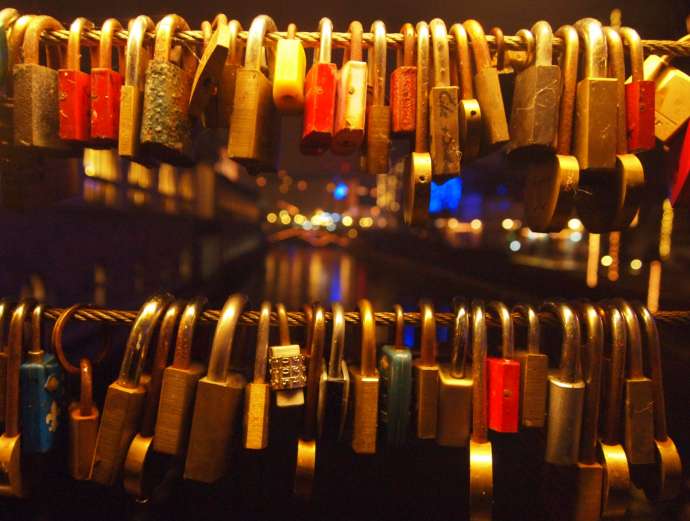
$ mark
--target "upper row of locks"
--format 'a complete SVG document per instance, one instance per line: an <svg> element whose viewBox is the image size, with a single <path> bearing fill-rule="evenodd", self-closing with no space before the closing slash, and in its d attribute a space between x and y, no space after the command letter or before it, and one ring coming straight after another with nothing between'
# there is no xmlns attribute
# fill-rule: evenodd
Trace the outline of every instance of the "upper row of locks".
<svg viewBox="0 0 690 521"><path fill-rule="evenodd" d="M364 152L366 169L370 174L388 173L391 135L414 135L414 146L405 175L403 205L405 221L414 225L426 222L431 181L441 182L460 174L461 165L501 147L527 172L525 191L526 222L534 231L559 231L575 211L590 232L622 230L632 222L639 206L646 175L636 153L654 148L656 138L666 142L677 133L690 114L687 98L690 78L669 66L669 57L650 56L645 62L640 37L634 29L605 27L590 17L556 30L563 43L559 61L553 59L553 29L544 20L518 32L525 51L506 51L500 29L493 30L498 45L493 57L482 26L475 19L447 27L441 19L402 26L403 41L392 73L387 105L387 31L381 20L371 24L372 42L363 61L363 26L355 20L348 28L350 39L340 70L332 61L332 22L324 17L319 24L319 46L314 52L314 63L306 74L305 50L293 24L275 46L265 44L265 34L278 30L270 16L258 15L250 26L245 46L240 40L241 24L222 15L203 25L203 57L197 60L193 43L180 43L175 34L190 28L179 15L167 15L156 25L143 14L130 22L126 48L119 47L119 72L113 70L113 52L121 26L115 18L104 21L97 54L92 46L90 73L81 70L81 48L90 40L82 34L94 24L78 17L70 27L66 61L58 44L45 46L45 65L40 65L42 33L64 28L50 16L19 16L13 9L0 12L7 34L8 66L0 69L11 72L4 87L3 140L16 146L55 151L85 147L117 147L121 156L149 165L161 162L183 165L193 162L192 129L199 125L229 129L227 154L253 172L274 170L275 111L304 113L300 150L305 154ZM517 71L510 118L506 116L497 69L507 66ZM156 31L153 58L149 59L148 32ZM625 48L630 58L631 79L626 82Z"/></svg>
<svg viewBox="0 0 690 521"><path fill-rule="evenodd" d="M420 300L419 358L405 343L403 307L395 305L392 340L378 350L375 314L369 300L358 301L361 352L358 363L346 356L346 321L342 304L332 304L330 338L327 342L326 314L322 305L305 306L304 349L292 342L285 306L263 302L257 314L256 347L248 357L238 325L248 300L242 294L231 295L220 312L208 356L194 357L195 333L207 301L201 297L185 302L162 293L146 301L131 327L117 380L109 385L101 415L93 399L92 363L84 357L77 368L66 357L61 335L67 323L82 307L77 304L60 312L52 332L53 356L41 346L42 305L0 301L0 321L11 315L5 361L6 395L0 394L5 415L5 432L0 438L0 494L26 496L25 475L34 469L22 464L22 455L48 453L59 438L64 385L61 367L80 381L80 398L69 407L69 468L71 476L113 486L123 478L126 491L140 498L147 498L156 482L152 475L154 453L169 456L165 468L177 460L185 479L213 484L228 472L228 460L237 445L257 455L286 427L271 420L278 410L299 412L302 425L287 451L296 449L295 494L310 496L322 444L350 439L354 454L374 454L382 442L400 448L409 443L411 435L449 447L469 448L469 504L473 519L491 519L494 457L487 429L506 434L545 431L545 442L533 440L548 465L577 472L577 481L567 492L576 498L573 519L583 521L625 514L632 482L643 488L651 500L676 498L682 483L681 457L667 432L659 337L654 318L647 308L620 300L601 303L550 301L537 308L519 304L511 310L502 302L455 301L449 353L438 354L436 316L431 301ZM561 332L561 344L541 340L539 312L552 316ZM526 342L516 351L513 320L518 314L526 323ZM500 341L487 341L487 309L500 325ZM271 321L278 322L279 345L271 341ZM143 375L149 350L152 354L149 377ZM22 363L23 344L30 344L26 362ZM31 343L24 332L31 321ZM561 507L569 498L558 496ZM207 366L194 358L208 358Z"/></svg>

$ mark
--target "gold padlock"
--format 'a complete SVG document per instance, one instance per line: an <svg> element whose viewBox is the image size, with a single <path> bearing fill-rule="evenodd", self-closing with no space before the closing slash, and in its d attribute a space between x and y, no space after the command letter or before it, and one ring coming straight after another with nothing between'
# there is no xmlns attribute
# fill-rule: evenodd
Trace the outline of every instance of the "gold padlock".
<svg viewBox="0 0 690 521"><path fill-rule="evenodd" d="M271 311L271 303L265 300L261 305L257 330L257 336L253 377L253 381L247 384L245 396L244 423L244 449L259 450L265 449L268 444L270 399L270 385L266 380Z"/></svg>
<svg viewBox="0 0 690 521"><path fill-rule="evenodd" d="M367 54L368 71L367 76L368 85L371 90L371 96L367 100L367 129L366 164L368 173L373 175L384 174L389 171L390 130L391 118L390 106L385 104L386 84L387 49L385 24L378 19L370 26L374 41L372 47L368 49Z"/></svg>
<svg viewBox="0 0 690 521"><path fill-rule="evenodd" d="M415 385L416 413L416 434L419 439L435 439L437 430L439 395L439 367L436 359L437 354L436 326L432 302L423 299L419 304L421 314L420 353L420 358L414 361L413 370Z"/></svg>
<svg viewBox="0 0 690 521"><path fill-rule="evenodd" d="M475 97L472 76L472 65L467 32L462 24L456 23L451 27L450 31L455 40L458 64L459 102L459 130L462 159L465 163L479 156L483 129L481 111L478 101Z"/></svg>
<svg viewBox="0 0 690 521"><path fill-rule="evenodd" d="M280 112L287 113L299 112L303 109L304 101L304 83L306 67L306 57L304 48L300 39L296 38L296 27L295 23L289 23L287 30L287 37L278 41L276 46L275 69L273 81L273 100L276 107Z"/></svg>

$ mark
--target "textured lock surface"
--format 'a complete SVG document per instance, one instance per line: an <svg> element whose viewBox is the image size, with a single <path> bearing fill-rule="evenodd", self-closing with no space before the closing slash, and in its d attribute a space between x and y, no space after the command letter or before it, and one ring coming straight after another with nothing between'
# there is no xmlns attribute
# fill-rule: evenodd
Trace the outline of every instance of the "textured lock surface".
<svg viewBox="0 0 690 521"><path fill-rule="evenodd" d="M470 439L469 456L469 480L470 484L469 488L470 492L469 496L470 516L473 521L491 521L492 517L493 495L493 462L492 447L490 442L478 443Z"/></svg>
<svg viewBox="0 0 690 521"><path fill-rule="evenodd" d="M407 440L409 429L410 411L412 387L412 355L411 350L404 348L397 348L393 346L383 346L382 351L383 355L379 363L379 372L381 380L380 398L381 402L380 411L381 420L385 427L388 443L395 446L403 446Z"/></svg>
<svg viewBox="0 0 690 521"><path fill-rule="evenodd" d="M304 120L300 150L305 154L316 155L324 153L330 146L332 138L335 118L337 67L332 63L315 63L307 74L305 82Z"/></svg>
<svg viewBox="0 0 690 521"><path fill-rule="evenodd" d="M439 391L438 384L438 365L426 366L416 361L414 365L414 375L415 379L417 418L416 427L417 437L421 439L432 439L436 437L437 428L438 412Z"/></svg>
<svg viewBox="0 0 690 521"><path fill-rule="evenodd" d="M59 136L58 84L57 71L43 66L31 64L15 65L14 75L15 109L13 113L14 119L15 145L59 150L66 148Z"/></svg>
<svg viewBox="0 0 690 521"><path fill-rule="evenodd" d="M450 368L442 364L439 371L439 393L438 424L436 441L440 446L461 447L467 447L470 431L472 408L472 391L473 381L469 378L455 378L451 375Z"/></svg>
<svg viewBox="0 0 690 521"><path fill-rule="evenodd" d="M90 129L89 104L90 96L90 75L80 70L61 69L58 73L59 113L59 135L62 140L83 142L89 139Z"/></svg>
<svg viewBox="0 0 690 521"><path fill-rule="evenodd" d="M409 133L414 132L416 121L416 78L417 72L415 66L402 66L397 68L392 72L390 80L390 98L392 131L396 133Z"/></svg>
<svg viewBox="0 0 690 521"><path fill-rule="evenodd" d="M578 83L576 92L575 115L574 154L582 170L591 169L614 168L615 162L618 101L617 94L617 80L613 78L585 78Z"/></svg>
<svg viewBox="0 0 690 521"><path fill-rule="evenodd" d="M140 137L141 145L154 156L165 162L176 165L187 165L191 163L191 126L187 109L190 92L190 79L186 72L176 65L169 62L151 61L147 67Z"/></svg>
<svg viewBox="0 0 690 521"><path fill-rule="evenodd" d="M525 218L528 225L533 232L557 232L564 228L571 217L580 177L580 169L576 157L561 154L553 156L532 158L528 166L524 196Z"/></svg>
<svg viewBox="0 0 690 521"><path fill-rule="evenodd" d="M495 431L509 433L517 432L518 428L520 397L520 366L517 361L499 358L487 358L487 365L489 405L488 413L488 422L489 428Z"/></svg>
<svg viewBox="0 0 690 521"><path fill-rule="evenodd" d="M301 41L297 39L280 39L277 44L276 48L275 67L273 81L273 98L278 110L290 112L302 110L304 102L304 81L306 66L306 58L304 49Z"/></svg>
<svg viewBox="0 0 690 521"><path fill-rule="evenodd" d="M655 90L654 82L650 81L638 81L625 85L626 101L626 116L628 147L628 151L633 153L653 149L655 145L654 120Z"/></svg>
<svg viewBox="0 0 690 521"><path fill-rule="evenodd" d="M630 497L630 485L631 487L629 468L626 455L622 446L618 444L612 445L601 443L599 447L599 457L605 469L603 482L604 484L602 491L602 517L623 517L627 510Z"/></svg>
<svg viewBox="0 0 690 521"><path fill-rule="evenodd" d="M24 452L31 453L47 453L54 445L58 435L58 430L64 420L61 413L62 400L64 393L64 379L62 370L53 355L45 355L42 363L24 363L20 368L20 392L22 423L22 447Z"/></svg>
<svg viewBox="0 0 690 521"><path fill-rule="evenodd" d="M90 415L82 415L78 403L72 403L69 409L69 433L70 441L69 464L69 472L71 477L78 480L85 480L89 479L97 438L99 423L99 413L97 407L93 407Z"/></svg>
<svg viewBox="0 0 690 521"><path fill-rule="evenodd" d="M556 65L534 65L521 72L516 76L509 129L511 142L509 146L510 150L525 147L537 147L547 149L552 149L556 137L561 89L561 79L560 68Z"/></svg>
<svg viewBox="0 0 690 521"><path fill-rule="evenodd" d="M522 426L538 428L544 426L546 415L546 406L548 371L548 357L541 353L529 353L522 351L516 351L516 357L520 364L520 420Z"/></svg>
<svg viewBox="0 0 690 521"><path fill-rule="evenodd" d="M348 61L342 68L339 75L337 87L336 110L332 148L333 152L340 155L347 155L353 153L362 143L364 138L367 86L367 65L363 62Z"/></svg>
<svg viewBox="0 0 690 521"><path fill-rule="evenodd" d="M359 454L375 454L376 448L378 415L379 387L379 380L378 376L374 377L364 376L360 373L359 368L355 367L350 369L350 373L354 387L354 418L352 447L355 452Z"/></svg>
<svg viewBox="0 0 690 521"><path fill-rule="evenodd" d="M22 497L24 493L24 488L21 464L21 442L20 435L14 436L8 436L4 434L0 438L0 495L7 496Z"/></svg>
<svg viewBox="0 0 690 521"><path fill-rule="evenodd" d="M459 175L461 155L459 145L458 94L458 87L433 87L429 96L429 110L430 152L432 160L432 170L434 179L442 180Z"/></svg>
<svg viewBox="0 0 690 521"><path fill-rule="evenodd" d="M204 373L204 367L200 364L194 363L187 369L181 369L170 366L164 370L154 438L154 450L168 455L180 455L185 450L196 390L197 384Z"/></svg>
<svg viewBox="0 0 690 521"><path fill-rule="evenodd" d="M463 161L476 158L480 154L481 141L483 130L481 111L478 101L475 98L470 100L459 100L459 118L460 140Z"/></svg>
<svg viewBox="0 0 690 521"><path fill-rule="evenodd" d="M244 445L246 449L260 450L266 448L268 444L270 396L270 388L269 384L263 384L249 383L246 388L245 401L245 421L244 432L245 434Z"/></svg>
<svg viewBox="0 0 690 521"><path fill-rule="evenodd" d="M508 126L497 70L493 68L487 68L479 71L474 77L475 90L481 111L486 141L490 145L499 145L506 142L510 139Z"/></svg>
<svg viewBox="0 0 690 521"><path fill-rule="evenodd" d="M97 141L105 141L109 144L114 143L118 137L120 114L120 94L123 83L123 78L121 74L111 69L101 68L93 68L91 72L91 138Z"/></svg>
<svg viewBox="0 0 690 521"><path fill-rule="evenodd" d="M601 517L601 507L604 470L601 464L595 463L591 464L577 463L576 484L574 502L573 521L598 521Z"/></svg>
<svg viewBox="0 0 690 521"><path fill-rule="evenodd" d="M366 160L368 173L374 175L385 173L389 171L390 129L390 124L391 116L390 107L381 105L372 105L368 107L367 124L367 141Z"/></svg>
<svg viewBox="0 0 690 521"><path fill-rule="evenodd" d="M633 465L642 464L651 464L655 462L654 445L654 405L652 381L648 379L630 379L625 380L625 394L624 445L629 464Z"/></svg>
<svg viewBox="0 0 690 521"><path fill-rule="evenodd" d="M225 382L215 382L205 377L200 380L198 385L184 474L184 478L212 484L225 474L227 467L231 441L236 417L243 402L243 393L246 381L242 375L231 373Z"/></svg>
<svg viewBox="0 0 690 521"><path fill-rule="evenodd" d="M91 479L101 484L109 486L113 485L120 474L126 453L132 439L137 432L143 408L146 392L143 386L134 389L124 387L114 382L108 388L98 433L91 473Z"/></svg>
<svg viewBox="0 0 690 521"><path fill-rule="evenodd" d="M549 377L549 401L545 458L545 462L556 465L573 465L577 463L579 450L585 387L584 382L580 381L572 383L564 382L554 377Z"/></svg>

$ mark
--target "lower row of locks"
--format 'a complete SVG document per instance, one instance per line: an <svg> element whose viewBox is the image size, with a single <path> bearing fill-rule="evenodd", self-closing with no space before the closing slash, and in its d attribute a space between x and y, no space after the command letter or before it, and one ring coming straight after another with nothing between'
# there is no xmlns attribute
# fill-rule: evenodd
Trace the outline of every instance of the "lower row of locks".
<svg viewBox="0 0 690 521"><path fill-rule="evenodd" d="M300 435L293 443L298 457L293 491L300 496L311 496L320 441L351 443L353 458L375 453L379 444L403 447L414 437L469 450L469 505L476 518L491 516L494 466L488 429L505 434L544 429L543 459L548 464L577 471L577 519L593 519L625 513L632 481L644 489L651 500L670 500L679 494L682 473L679 454L667 433L659 337L653 316L645 307L617 299L597 304L548 301L539 308L519 304L511 310L501 302L455 301L448 352L438 353L436 316L431 301L420 300L419 350L403 345L405 316L401 307L396 305L390 342L378 350L375 314L368 299L358 303L361 350L358 363L345 360L346 315L341 304L332 304L329 329L322 305L305 306L305 349L291 342L286 308L265 301L256 313L256 347L253 355L244 360L237 330L247 299L241 294L230 295L220 313L205 365L193 359L195 333L205 309L205 298L181 301L162 293L145 302L131 327L117 380L109 385L101 414L92 397L92 364L84 357L77 368L66 357L62 336L66 324L81 307L76 305L61 311L52 331L53 355L41 347L42 304L2 301L0 316L9 323L8 343L1 359L7 392L1 394L5 417L4 433L0 438L0 494L22 497L29 495L23 481L23 455L50 452L62 430L66 378L79 382L80 398L69 406L69 474L74 478L112 486L123 480L126 491L137 497L148 497L147 460L156 452L184 462L184 479L213 484L226 473L233 446L243 446L235 450L262 451L269 445L272 410L295 407L304 417ZM540 318L549 317L560 329L560 342L540 342ZM494 350L488 349L487 310L501 333ZM525 325L526 345L514 349L514 320ZM271 324L278 324L279 345L271 345ZM150 344L154 351L148 376L143 373ZM23 343L30 346L22 364ZM24 337L30 321L31 341ZM231 440L241 430L241 443Z"/></svg>

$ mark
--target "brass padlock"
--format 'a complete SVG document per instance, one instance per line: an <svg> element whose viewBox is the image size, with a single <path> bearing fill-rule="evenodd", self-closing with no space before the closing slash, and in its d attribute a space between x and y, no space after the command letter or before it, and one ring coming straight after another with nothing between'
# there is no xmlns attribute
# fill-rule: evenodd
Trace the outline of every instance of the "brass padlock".
<svg viewBox="0 0 690 521"><path fill-rule="evenodd" d="M11 300L5 299L0 299L0 422L4 424L6 401L7 385L7 380L8 348L7 339L5 335L6 327L6 323L9 322L8 318L11 313L14 306Z"/></svg>
<svg viewBox="0 0 690 521"><path fill-rule="evenodd" d="M367 99L366 160L367 172L373 175L384 174L389 171L390 134L391 116L390 106L385 104L386 86L387 49L385 24L377 19L370 28L373 35L373 46L368 49L367 54L368 71L367 76L368 85L371 90L371 96Z"/></svg>
<svg viewBox="0 0 690 521"><path fill-rule="evenodd" d="M459 133L462 161L468 162L479 157L483 129L482 124L482 117L479 103L475 97L472 75L472 65L467 32L462 24L456 22L449 31L455 40L458 69L457 73L459 88Z"/></svg>
<svg viewBox="0 0 690 521"><path fill-rule="evenodd" d="M244 414L244 449L259 450L265 449L268 445L270 398L270 384L266 381L267 375L269 340L271 311L271 303L265 300L261 305L258 324L253 379L246 387Z"/></svg>
<svg viewBox="0 0 690 521"><path fill-rule="evenodd" d="M439 366L437 362L437 350L436 327L433 305L429 300L422 300L419 304L421 317L420 334L420 358L414 361L413 368L413 376L415 384L416 414L416 436L421 439L436 439L438 416L439 392Z"/></svg>
<svg viewBox="0 0 690 521"><path fill-rule="evenodd" d="M207 375L198 382L184 473L184 478L211 484L225 475L228 464L230 444L234 429L235 419L243 402L243 395L246 379L240 373L229 371L230 362L237 324L246 302L245 295L235 294L228 298L221 312L215 332L210 355Z"/></svg>
<svg viewBox="0 0 690 521"><path fill-rule="evenodd" d="M272 94L272 81L275 65L274 49L264 46L264 38L267 32L277 31L274 20L266 15L259 15L252 22L247 39L244 66L237 71L235 87L235 94L228 141L228 156L246 167L250 173L275 170L273 154L273 134L275 130L274 106ZM265 76L261 69L263 52L268 62L269 76Z"/></svg>
<svg viewBox="0 0 690 521"><path fill-rule="evenodd" d="M104 485L112 486L119 476L130 442L135 435L140 422L146 396L146 389L141 382L141 376L149 345L159 319L171 299L170 295L156 295L147 301L140 310L129 335L118 377L108 388L102 413L91 470L91 480Z"/></svg>
<svg viewBox="0 0 690 521"><path fill-rule="evenodd" d="M306 54L301 40L296 37L296 24L289 23L287 30L286 38L279 40L276 45L275 68L273 82L273 100L276 107L281 113L291 113L300 112L304 105L304 83L306 67Z"/></svg>
<svg viewBox="0 0 690 521"><path fill-rule="evenodd" d="M321 428L320 437L329 440L340 440L344 432L350 398L351 381L347 364L344 358L345 342L345 318L343 305L335 301L332 305L332 337L323 398L319 408L319 415L318 424Z"/></svg>
<svg viewBox="0 0 690 521"><path fill-rule="evenodd" d="M306 384L306 376L305 359L298 344L292 344L290 338L287 313L283 304L279 303L276 307L279 325L280 346L269 347L269 360L271 380L271 388L276 392L276 406L281 407L296 407L304 404L304 394L303 389ZM306 321L307 330L310 322Z"/></svg>
<svg viewBox="0 0 690 521"><path fill-rule="evenodd" d="M225 64L223 68L218 88L217 97L218 126L221 128L227 128L231 120L235 98L237 71L241 68L243 56L243 51L238 34L243 30L241 25L238 21L233 19L228 23L229 37L229 50Z"/></svg>
<svg viewBox="0 0 690 521"><path fill-rule="evenodd" d="M14 66L21 61L23 43L26 30L31 21L34 17L31 15L25 15L20 17L13 22L6 38L7 42L7 48L6 75L5 79L2 83L2 89L0 89L0 152L4 155L9 154L10 150L14 143L14 132L13 119L14 101L13 74Z"/></svg>

